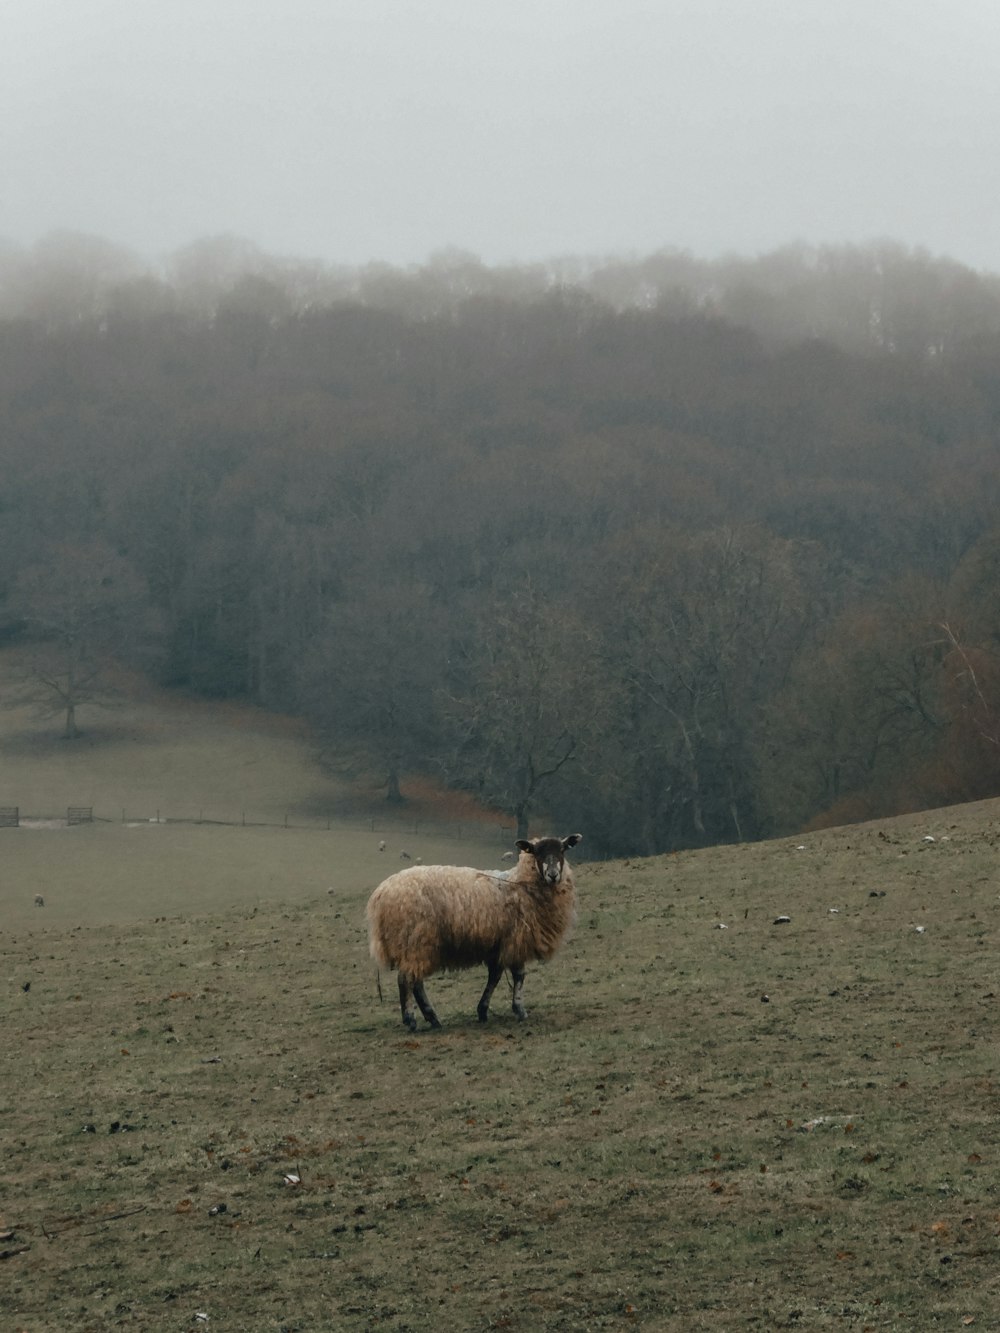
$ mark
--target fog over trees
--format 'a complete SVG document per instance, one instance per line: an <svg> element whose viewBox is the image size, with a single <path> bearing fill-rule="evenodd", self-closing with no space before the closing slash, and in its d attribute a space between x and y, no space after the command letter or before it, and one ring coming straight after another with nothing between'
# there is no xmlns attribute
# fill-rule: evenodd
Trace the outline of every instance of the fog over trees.
<svg viewBox="0 0 1000 1333"><path fill-rule="evenodd" d="M581 825L597 853L643 853L767 834L1000 793L1000 280L900 246L789 247L766 257L707 262L679 252L496 268L449 250L414 268L337 268L267 255L235 237L203 239L155 266L96 237L59 233L30 249L0 248L0 631L35 667L27 687L62 711L70 735L109 661L137 662L171 687L303 714L333 761L401 796L409 773L429 773L503 809L521 827Z"/></svg>

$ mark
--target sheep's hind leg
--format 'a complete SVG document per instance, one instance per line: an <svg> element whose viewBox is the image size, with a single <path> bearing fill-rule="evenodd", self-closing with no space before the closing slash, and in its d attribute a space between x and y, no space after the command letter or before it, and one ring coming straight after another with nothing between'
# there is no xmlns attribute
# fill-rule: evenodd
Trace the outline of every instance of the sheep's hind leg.
<svg viewBox="0 0 1000 1333"><path fill-rule="evenodd" d="M427 996L422 980L415 980L413 984L413 992L424 1018L433 1028L440 1028L441 1024L436 1013Z"/></svg>
<svg viewBox="0 0 1000 1333"><path fill-rule="evenodd" d="M489 970L488 981L477 1007L477 1013L479 1021L484 1023L488 1021L490 1002L493 994L503 974L504 968L496 959L490 959L487 964Z"/></svg>
<svg viewBox="0 0 1000 1333"><path fill-rule="evenodd" d="M527 1019L527 1012L522 1001L523 986L525 978L525 969L523 965L512 965L511 969L513 980L513 993L512 1010L519 1020Z"/></svg>
<svg viewBox="0 0 1000 1333"><path fill-rule="evenodd" d="M417 1026L412 1004L414 991L416 987L407 974L399 971L398 978L398 985L403 1024L411 1031L415 1031Z"/></svg>

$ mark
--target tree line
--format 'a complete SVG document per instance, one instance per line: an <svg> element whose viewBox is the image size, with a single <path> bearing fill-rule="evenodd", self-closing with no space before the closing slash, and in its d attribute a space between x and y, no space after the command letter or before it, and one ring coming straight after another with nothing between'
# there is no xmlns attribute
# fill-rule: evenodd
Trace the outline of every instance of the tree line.
<svg viewBox="0 0 1000 1333"><path fill-rule="evenodd" d="M1000 789L1000 610L997 437L1000 408L1000 288L993 278L887 244L705 263L680 255L493 269L453 251L412 270L337 271L269 258L230 238L193 246L156 272L95 238L56 237L28 252L0 252L0 634L25 664L25 688L58 709L72 735L78 707L106 684L108 661L137 663L170 686L214 697L238 697L307 717L331 762L383 781L388 799L403 799L407 773L429 773L500 808L524 830L539 818L585 828L598 853L647 853L992 795Z"/></svg>

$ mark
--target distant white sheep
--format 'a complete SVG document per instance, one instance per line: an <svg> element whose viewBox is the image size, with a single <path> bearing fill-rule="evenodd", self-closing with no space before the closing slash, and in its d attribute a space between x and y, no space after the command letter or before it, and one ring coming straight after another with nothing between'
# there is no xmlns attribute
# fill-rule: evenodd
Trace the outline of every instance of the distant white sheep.
<svg viewBox="0 0 1000 1333"><path fill-rule="evenodd" d="M413 866L395 873L376 888L366 906L371 953L381 967L396 970L403 1024L416 1031L413 999L432 1028L441 1024L426 994L424 980L435 972L486 964L489 976L476 1010L480 1021L487 1022L492 995L507 967L514 978L512 1010L519 1019L527 1017L522 998L526 962L548 960L563 942L575 919L575 887L564 853L583 839L579 833L563 838L551 837L517 841L519 856L516 866L502 872L450 866Z"/></svg>
<svg viewBox="0 0 1000 1333"><path fill-rule="evenodd" d="M379 841L378 848L379 852L384 852L386 848L386 842L384 839Z"/></svg>

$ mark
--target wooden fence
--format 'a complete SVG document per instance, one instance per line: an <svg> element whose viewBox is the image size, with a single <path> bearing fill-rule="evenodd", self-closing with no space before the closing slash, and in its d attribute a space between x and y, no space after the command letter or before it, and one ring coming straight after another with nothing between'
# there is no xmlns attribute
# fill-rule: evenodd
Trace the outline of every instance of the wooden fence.
<svg viewBox="0 0 1000 1333"><path fill-rule="evenodd" d="M256 817L252 811L243 810L238 814L209 813L203 810L186 814L166 814L158 808L154 813L129 811L122 808L119 821L123 824L198 824L211 826L276 827L303 830L334 830L349 827L392 837L434 835L460 838L495 838L505 847L515 837L513 828L502 824L492 825L475 821L452 821L400 816L307 816L286 812L283 819L265 816ZM27 815L17 806L0 806L0 828L39 823L50 820L62 822L62 817L53 815ZM95 814L94 807L73 805L66 808L65 824L75 826L99 822L105 823L118 822L118 817Z"/></svg>
<svg viewBox="0 0 1000 1333"><path fill-rule="evenodd" d="M19 806L0 806L0 828L8 827L20 827L22 819L30 821L56 819L61 820L62 816L39 816L35 817L23 816ZM65 823L70 826L94 822L93 806L68 806L66 812Z"/></svg>

